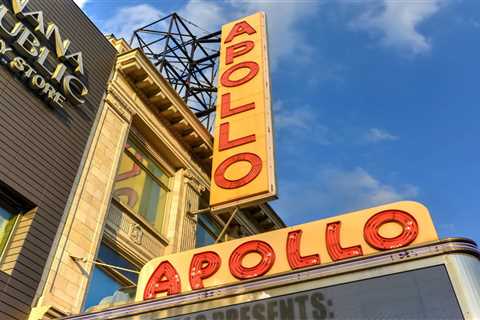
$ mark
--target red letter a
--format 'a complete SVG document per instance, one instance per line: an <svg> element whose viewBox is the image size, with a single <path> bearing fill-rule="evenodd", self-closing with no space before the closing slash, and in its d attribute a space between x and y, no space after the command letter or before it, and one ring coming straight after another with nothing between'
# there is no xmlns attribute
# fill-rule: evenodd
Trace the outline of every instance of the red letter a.
<svg viewBox="0 0 480 320"><path fill-rule="evenodd" d="M243 21L236 23L228 35L224 42L224 43L228 43L232 41L235 37L240 35L246 33L250 35L256 33L256 32L246 21Z"/></svg>
<svg viewBox="0 0 480 320"><path fill-rule="evenodd" d="M181 287L180 279L177 272L173 266L167 261L163 261L157 268L152 275L149 280L145 288L144 295L144 300L155 298L157 294L165 292L169 295L172 295L180 293Z"/></svg>

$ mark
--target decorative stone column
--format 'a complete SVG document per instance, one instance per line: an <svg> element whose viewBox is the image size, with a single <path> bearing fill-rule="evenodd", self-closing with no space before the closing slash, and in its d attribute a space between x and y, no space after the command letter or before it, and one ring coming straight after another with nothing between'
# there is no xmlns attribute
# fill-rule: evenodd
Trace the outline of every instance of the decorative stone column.
<svg viewBox="0 0 480 320"><path fill-rule="evenodd" d="M38 301L31 313L30 319L39 319L52 318L56 316L80 312L88 285L89 276L93 268L92 260L94 260L102 237L102 231L110 202L113 185L118 165L128 133L133 113L127 106L128 101L116 94L111 84L94 136L88 151L88 155L76 190L71 208L65 215L57 238L44 274L43 285L37 295ZM117 78L122 76L116 72L111 83L122 84Z"/></svg>

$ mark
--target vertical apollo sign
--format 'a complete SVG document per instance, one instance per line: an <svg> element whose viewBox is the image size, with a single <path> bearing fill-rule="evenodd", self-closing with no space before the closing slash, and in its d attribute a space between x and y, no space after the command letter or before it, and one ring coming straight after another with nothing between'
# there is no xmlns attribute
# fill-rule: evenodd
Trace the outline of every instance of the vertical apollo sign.
<svg viewBox="0 0 480 320"><path fill-rule="evenodd" d="M219 212L233 207L249 205L255 203L267 201L276 197L276 185L274 167L273 136L267 48L266 22L264 13L260 12L222 26L218 94L218 102L216 112L216 116L211 188L210 193L210 205L213 211Z"/></svg>

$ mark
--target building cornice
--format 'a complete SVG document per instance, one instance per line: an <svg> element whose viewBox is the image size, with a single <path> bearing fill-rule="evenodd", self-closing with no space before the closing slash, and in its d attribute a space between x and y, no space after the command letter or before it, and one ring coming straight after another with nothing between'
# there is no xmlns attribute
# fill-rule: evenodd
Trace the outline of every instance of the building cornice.
<svg viewBox="0 0 480 320"><path fill-rule="evenodd" d="M178 138L199 161L202 166L209 172L211 164L211 158L213 150L213 138L177 93L166 80L162 77L151 63L139 49L134 49L119 55L117 59L117 68L131 84L140 97L155 113Z"/></svg>

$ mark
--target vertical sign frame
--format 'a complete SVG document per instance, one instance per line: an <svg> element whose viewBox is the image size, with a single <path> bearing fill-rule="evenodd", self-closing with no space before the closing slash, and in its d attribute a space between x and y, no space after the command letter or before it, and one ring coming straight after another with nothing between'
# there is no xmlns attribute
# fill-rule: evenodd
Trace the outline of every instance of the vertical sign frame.
<svg viewBox="0 0 480 320"><path fill-rule="evenodd" d="M218 94L215 125L212 176L210 195L210 204L212 212L216 213L264 202L277 198L277 191L275 169L273 128L268 60L266 21L265 13L259 12L252 15L232 22L222 26Z"/></svg>

